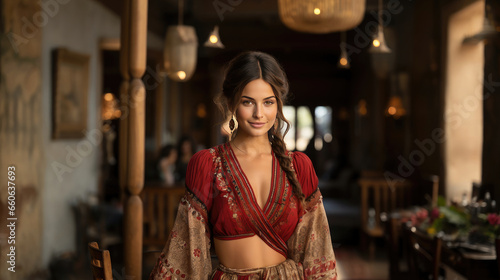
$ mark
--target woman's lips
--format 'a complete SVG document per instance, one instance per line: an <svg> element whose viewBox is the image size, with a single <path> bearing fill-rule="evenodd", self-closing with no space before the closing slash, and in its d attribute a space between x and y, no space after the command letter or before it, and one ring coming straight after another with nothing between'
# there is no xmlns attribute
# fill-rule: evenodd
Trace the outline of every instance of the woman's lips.
<svg viewBox="0 0 500 280"><path fill-rule="evenodd" d="M250 122L250 125L255 128L260 128L264 126L266 124L262 122Z"/></svg>

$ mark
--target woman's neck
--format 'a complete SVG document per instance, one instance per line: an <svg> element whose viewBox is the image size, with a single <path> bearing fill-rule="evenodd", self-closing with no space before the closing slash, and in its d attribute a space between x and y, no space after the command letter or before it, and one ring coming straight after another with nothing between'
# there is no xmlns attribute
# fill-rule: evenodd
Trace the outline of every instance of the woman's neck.
<svg viewBox="0 0 500 280"><path fill-rule="evenodd" d="M263 137L246 137L243 135L238 135L233 139L231 141L231 145L236 148L236 150L246 155L253 155L255 156L263 154L271 154L272 148L267 136Z"/></svg>

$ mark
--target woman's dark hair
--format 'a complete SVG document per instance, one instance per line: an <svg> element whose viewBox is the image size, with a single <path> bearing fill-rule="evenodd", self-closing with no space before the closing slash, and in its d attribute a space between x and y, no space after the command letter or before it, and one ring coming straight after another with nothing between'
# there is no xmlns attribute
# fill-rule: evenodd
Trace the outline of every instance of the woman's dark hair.
<svg viewBox="0 0 500 280"><path fill-rule="evenodd" d="M187 135L182 135L177 144L177 148L178 156L179 156L178 161L180 161L182 160L182 156L184 153L182 150L183 144L186 142L188 142L190 146L192 154L195 154L197 150L195 141L191 136Z"/></svg>
<svg viewBox="0 0 500 280"><path fill-rule="evenodd" d="M221 98L218 103L221 110L225 115L225 120L233 115L238 103L240 102L242 92L246 85L252 81L262 79L270 85L276 97L278 109L276 125L268 131L268 136L273 150L279 161L281 167L285 172L288 179L292 186L293 192L302 202L304 199L304 194L302 193L300 184L292 167L292 159L287 152L285 143L283 139L290 127L289 121L284 117L283 108L289 94L289 87L287 78L283 69L276 59L270 55L262 52L251 51L243 53L237 56L230 61L226 69ZM227 107L223 106L225 102ZM238 132L236 130L233 134Z"/></svg>
<svg viewBox="0 0 500 280"><path fill-rule="evenodd" d="M161 160L161 159L169 156L175 148L175 146L171 144L166 144L168 145L163 146L160 151L159 154L159 160Z"/></svg>

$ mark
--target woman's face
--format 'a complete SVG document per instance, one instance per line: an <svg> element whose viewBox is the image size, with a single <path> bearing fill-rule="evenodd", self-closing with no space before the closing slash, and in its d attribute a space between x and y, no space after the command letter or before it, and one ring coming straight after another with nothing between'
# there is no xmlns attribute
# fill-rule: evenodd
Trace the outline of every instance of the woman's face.
<svg viewBox="0 0 500 280"><path fill-rule="evenodd" d="M187 153L188 155L192 154L191 143L187 140L183 142L181 146L182 154L186 155Z"/></svg>
<svg viewBox="0 0 500 280"><path fill-rule="evenodd" d="M174 149L173 148L167 158L169 164L175 164L176 161L178 156L177 150Z"/></svg>
<svg viewBox="0 0 500 280"><path fill-rule="evenodd" d="M242 92L240 101L236 108L236 118L238 122L238 134L243 134L249 136L260 136L265 135L267 138L267 133L273 126L275 122L278 110L277 101L274 93L270 84L261 79L257 79L252 81L246 85Z"/></svg>

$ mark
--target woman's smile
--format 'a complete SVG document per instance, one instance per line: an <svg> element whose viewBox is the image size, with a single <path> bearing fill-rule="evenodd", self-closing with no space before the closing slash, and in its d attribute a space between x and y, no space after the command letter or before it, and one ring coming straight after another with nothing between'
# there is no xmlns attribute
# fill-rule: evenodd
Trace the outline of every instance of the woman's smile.
<svg viewBox="0 0 500 280"><path fill-rule="evenodd" d="M252 127L257 128L261 128L267 123L263 122L249 122Z"/></svg>

